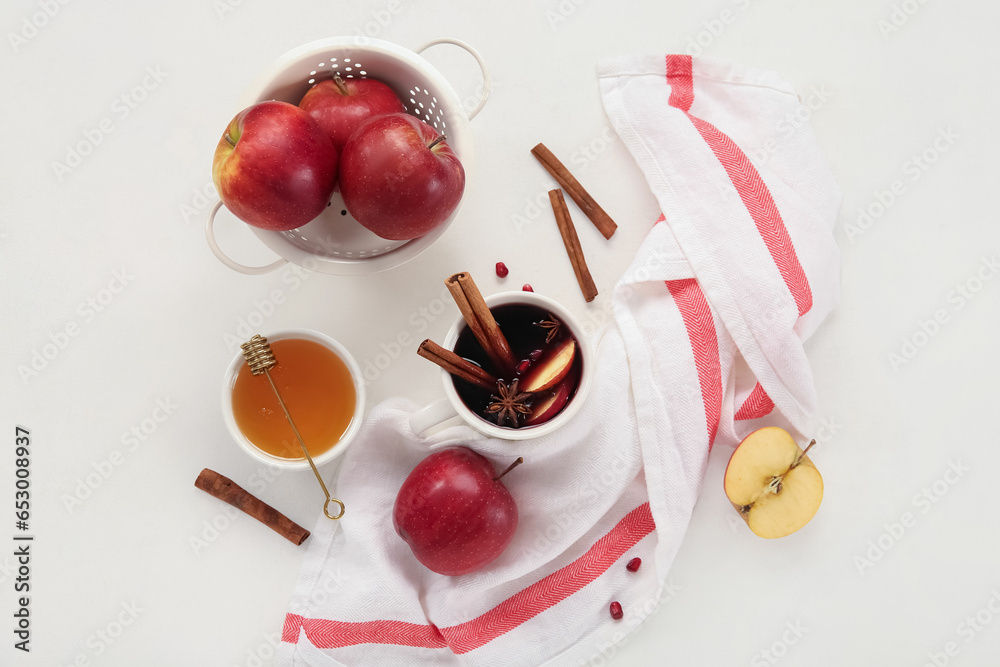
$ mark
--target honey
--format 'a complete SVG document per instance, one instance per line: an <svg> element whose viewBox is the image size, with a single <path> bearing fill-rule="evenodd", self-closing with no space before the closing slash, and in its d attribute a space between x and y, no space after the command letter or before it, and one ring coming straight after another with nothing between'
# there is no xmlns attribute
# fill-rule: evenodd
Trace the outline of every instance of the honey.
<svg viewBox="0 0 1000 667"><path fill-rule="evenodd" d="M317 342L301 339L286 339L269 342L277 363L269 372L311 456L315 458L334 447L349 428L355 411L356 397L353 378L347 365L331 350ZM237 426L252 444L265 453L281 458L292 460L305 458L298 442L265 375L253 376L248 365L244 365L238 373L232 393L233 412Z"/></svg>

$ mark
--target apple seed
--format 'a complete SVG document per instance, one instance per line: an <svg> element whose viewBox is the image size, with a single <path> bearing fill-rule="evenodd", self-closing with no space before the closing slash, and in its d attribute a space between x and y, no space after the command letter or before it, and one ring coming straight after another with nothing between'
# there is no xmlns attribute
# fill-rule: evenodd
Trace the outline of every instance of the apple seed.
<svg viewBox="0 0 1000 667"><path fill-rule="evenodd" d="M776 494L781 492L782 488L782 476L773 476L767 488L768 492L774 493Z"/></svg>

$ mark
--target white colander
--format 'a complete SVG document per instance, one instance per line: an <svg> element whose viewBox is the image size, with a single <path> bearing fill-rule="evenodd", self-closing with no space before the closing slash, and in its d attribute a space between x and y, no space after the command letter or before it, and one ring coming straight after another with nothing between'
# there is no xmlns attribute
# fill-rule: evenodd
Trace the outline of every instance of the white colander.
<svg viewBox="0 0 1000 667"><path fill-rule="evenodd" d="M475 49L460 40L445 38L434 40L414 52L387 41L358 37L338 37L311 42L284 54L262 73L244 94L240 109L271 99L297 104L313 83L338 73L342 78L369 77L379 79L395 90L407 112L422 119L443 134L463 164L468 182L471 171L473 146L468 123L484 106L491 90L491 77L483 59ZM324 213L304 226L289 231L271 231L248 226L265 245L281 257L277 261L261 266L247 266L233 260L219 247L214 234L215 219L223 205L218 201L207 216L206 232L210 248L224 264L241 273L260 274L272 271L289 262L324 273L344 275L370 274L397 266L420 254L440 236L456 217L461 206L441 225L426 235L409 241L391 241L380 238L359 224L347 211L338 189ZM437 44L451 44L461 47L474 57L481 69L483 79L482 92L474 106L467 113L457 94L440 72L418 54Z"/></svg>

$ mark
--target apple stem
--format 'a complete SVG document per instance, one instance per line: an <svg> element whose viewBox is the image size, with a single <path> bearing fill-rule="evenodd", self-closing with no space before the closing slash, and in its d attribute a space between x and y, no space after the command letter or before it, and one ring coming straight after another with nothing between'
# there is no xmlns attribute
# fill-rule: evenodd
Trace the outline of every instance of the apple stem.
<svg viewBox="0 0 1000 667"><path fill-rule="evenodd" d="M791 467L793 468L798 466L806 455L809 450L816 444L816 440L812 439L808 446L800 453Z"/></svg>
<svg viewBox="0 0 1000 667"><path fill-rule="evenodd" d="M343 80L338 73L334 73L333 80L337 86L341 94L346 96L350 94Z"/></svg>
<svg viewBox="0 0 1000 667"><path fill-rule="evenodd" d="M231 147L235 147L236 143L231 137L229 132L227 131L224 136L225 140L228 142Z"/></svg>
<svg viewBox="0 0 1000 667"><path fill-rule="evenodd" d="M441 134L435 139L427 147L428 149L432 149L438 144L446 140L445 135Z"/></svg>
<svg viewBox="0 0 1000 667"><path fill-rule="evenodd" d="M518 457L515 461L496 477L493 480L494 482L498 481L514 468L523 462L523 457Z"/></svg>

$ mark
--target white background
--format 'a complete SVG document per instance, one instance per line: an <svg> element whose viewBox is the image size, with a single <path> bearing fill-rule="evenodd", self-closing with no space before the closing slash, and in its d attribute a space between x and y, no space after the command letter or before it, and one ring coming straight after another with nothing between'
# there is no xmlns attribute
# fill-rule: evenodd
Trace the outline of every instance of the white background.
<svg viewBox="0 0 1000 667"><path fill-rule="evenodd" d="M594 67L603 56L694 51L777 71L812 102L811 121L844 193L837 237L843 252L843 302L808 344L826 426L814 459L826 478L824 505L806 530L773 543L753 537L731 510L720 486L728 451L714 450L693 522L670 577L674 591L647 624L608 651L612 665L899 665L994 664L999 648L1000 566L1000 533L995 506L998 296L1000 287L988 262L1000 249L996 210L997 4L986 0L803 2L772 0L695 2L521 1L481 6L455 1L264 2L73 2L66 4L16 1L0 9L3 90L0 231L3 436L0 440L0 541L13 545L14 427L28 427L32 438L32 654L14 651L12 547L0 546L0 665L253 665L278 635L303 552L244 516L229 521L222 504L192 487L203 466L221 471L310 528L318 513L320 494L310 473L285 473L272 480L227 437L218 407L221 377L235 350L223 338L256 312L270 313L261 328L306 327L326 332L344 343L362 364L396 355L368 389L372 404L395 395L426 403L439 395L438 372L412 350L423 337L441 339L457 311L441 294L447 274L470 269L487 293L527 282L596 323L612 287L658 213L645 184L603 116ZM440 36L464 39L480 50L494 74L494 96L472 124L476 155L460 218L428 252L403 267L367 278L312 275L295 287L285 272L250 278L223 267L209 251L202 231L212 152L245 87L263 67L290 48L323 37L361 33L413 48ZM581 298L551 219L531 206L552 184L528 152L540 140L562 156L621 227L608 243L588 224L578 226L601 296L589 307ZM444 45L426 53L463 97L475 97L479 70L463 52ZM274 257L235 222L219 231L223 244L250 264ZM60 177L53 168L106 117L114 127L76 168ZM34 377L17 372L72 323L79 330ZM177 407L135 448L123 446L122 435L152 417L159 399ZM141 85L150 67L164 76L125 117L116 101ZM110 645L97 635L121 617L125 604L142 610ZM109 462L117 449L116 466L92 489L85 484ZM878 212L866 229L856 226L860 208ZM895 199L881 212L877 203L898 179ZM116 271L128 281L119 293L106 292ZM498 259L512 269L505 282L492 275ZM285 301L272 311L263 303L275 289ZM911 161L926 152L926 170ZM84 304L103 299L100 313Z"/></svg>

